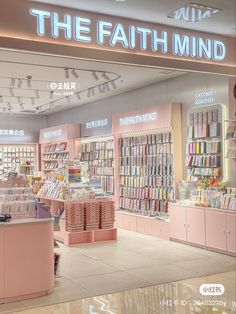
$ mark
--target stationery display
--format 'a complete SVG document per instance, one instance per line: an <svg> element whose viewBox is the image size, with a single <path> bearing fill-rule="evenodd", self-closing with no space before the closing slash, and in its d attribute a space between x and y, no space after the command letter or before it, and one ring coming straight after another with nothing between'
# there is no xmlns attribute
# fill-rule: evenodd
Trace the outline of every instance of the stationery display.
<svg viewBox="0 0 236 314"><path fill-rule="evenodd" d="M47 144L44 148L42 153L43 171L52 171L57 169L63 166L65 162L69 159L69 152L67 149L67 142L62 142L58 143L55 143Z"/></svg>
<svg viewBox="0 0 236 314"><path fill-rule="evenodd" d="M86 162L88 169L88 174L89 178L98 178L101 183L101 187L106 193L110 194L114 194L114 141L111 139L105 140L83 143L81 145L79 157L81 162Z"/></svg>
<svg viewBox="0 0 236 314"><path fill-rule="evenodd" d="M166 132L164 133L153 134L123 138L119 138L119 158L120 180L120 208L145 215L155 216L167 212L168 208L168 201L173 200L175 196L174 189L174 173L173 164L172 141L172 132Z"/></svg>
<svg viewBox="0 0 236 314"><path fill-rule="evenodd" d="M226 139L228 142L228 150L225 158L236 159L236 120L230 120L224 122L227 123L228 127L227 128Z"/></svg>
<svg viewBox="0 0 236 314"><path fill-rule="evenodd" d="M0 188L0 214L9 214L14 218L18 217L16 218L25 217L23 218L31 217L35 217L36 216L36 212L37 204L35 197L31 188L19 187L7 187L5 188Z"/></svg>
<svg viewBox="0 0 236 314"><path fill-rule="evenodd" d="M7 178L9 172L13 171L18 172L21 165L30 165L31 171L35 170L36 150L34 145L0 145L0 178L5 179ZM24 172L27 172L26 167L24 167Z"/></svg>
<svg viewBox="0 0 236 314"><path fill-rule="evenodd" d="M199 177L219 178L222 174L221 167L222 169L222 158L221 154L222 146L222 124L220 123L221 119L221 110L214 105L213 107L204 109L204 108L198 111L190 112L188 122L188 129L186 149L186 156L187 178L188 181L197 181Z"/></svg>

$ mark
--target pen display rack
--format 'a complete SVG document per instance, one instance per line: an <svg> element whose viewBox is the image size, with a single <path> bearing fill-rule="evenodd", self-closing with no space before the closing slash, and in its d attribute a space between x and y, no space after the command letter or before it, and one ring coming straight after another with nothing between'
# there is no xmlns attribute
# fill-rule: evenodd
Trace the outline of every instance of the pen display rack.
<svg viewBox="0 0 236 314"><path fill-rule="evenodd" d="M113 139L109 138L110 139L104 139L100 138L99 140L95 141L85 141L81 140L79 158L81 162L87 163L88 169L88 176L93 179L97 179L100 181L102 190L110 195L114 194L114 143Z"/></svg>
<svg viewBox="0 0 236 314"><path fill-rule="evenodd" d="M223 141L223 128L222 121L223 111L221 106L216 105L214 106L206 107L189 112L188 119L188 127L186 149L186 156L187 178L188 181L197 181L201 178L206 178L210 179L212 178L223 179L223 164L224 160L222 156L224 144Z"/></svg>
<svg viewBox="0 0 236 314"><path fill-rule="evenodd" d="M172 131L160 133L119 138L119 152L120 186L120 196L119 205L121 209L128 210L135 213L139 213L152 216L159 215L167 212L168 205L168 201L174 199L174 172L173 159L172 136Z"/></svg>

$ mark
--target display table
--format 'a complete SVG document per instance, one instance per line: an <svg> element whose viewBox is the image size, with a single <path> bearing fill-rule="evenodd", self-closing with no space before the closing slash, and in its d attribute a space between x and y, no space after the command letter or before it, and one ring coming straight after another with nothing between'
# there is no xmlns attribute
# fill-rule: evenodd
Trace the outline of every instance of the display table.
<svg viewBox="0 0 236 314"><path fill-rule="evenodd" d="M54 287L54 258L53 235L53 223L52 219L32 219L13 219L12 221L5 223L0 223L0 303L6 303L46 295L52 292Z"/></svg>
<svg viewBox="0 0 236 314"><path fill-rule="evenodd" d="M236 211L220 209L216 208L200 207L185 204L175 203L169 203L170 225L170 232L171 240L174 240L184 242L201 247L230 255L236 256Z"/></svg>
<svg viewBox="0 0 236 314"><path fill-rule="evenodd" d="M40 201L50 206L52 215L59 215L63 212L60 222L60 231L54 231L54 238L68 246L75 244L80 244L102 242L117 240L117 230L114 226L115 215L114 204L113 200L109 198L97 199L73 200L72 201L66 200L54 199L47 197L40 197Z"/></svg>

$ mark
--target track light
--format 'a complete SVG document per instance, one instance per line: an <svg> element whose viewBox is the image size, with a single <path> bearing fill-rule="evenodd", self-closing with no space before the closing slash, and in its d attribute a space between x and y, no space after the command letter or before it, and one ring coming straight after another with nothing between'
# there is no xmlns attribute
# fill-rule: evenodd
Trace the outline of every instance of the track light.
<svg viewBox="0 0 236 314"><path fill-rule="evenodd" d="M40 110L39 106L38 108L37 106L36 109L35 113L38 114L39 114Z"/></svg>
<svg viewBox="0 0 236 314"><path fill-rule="evenodd" d="M10 88L12 88L10 89L14 88L15 83L15 79L13 78L11 78Z"/></svg>
<svg viewBox="0 0 236 314"><path fill-rule="evenodd" d="M105 92L105 88L104 84L100 84L99 86L98 84L98 89L100 93L104 93Z"/></svg>
<svg viewBox="0 0 236 314"><path fill-rule="evenodd" d="M68 79L69 79L69 69L67 68L63 69L65 70L65 78Z"/></svg>
<svg viewBox="0 0 236 314"><path fill-rule="evenodd" d="M110 82L111 86L115 89L117 89L117 86L114 80L113 80L111 81Z"/></svg>
<svg viewBox="0 0 236 314"><path fill-rule="evenodd" d="M22 87L22 83L23 83L22 79L20 79L19 78L17 87L20 88Z"/></svg>
<svg viewBox="0 0 236 314"><path fill-rule="evenodd" d="M35 103L34 99L35 98L31 97L31 104L34 105Z"/></svg>
<svg viewBox="0 0 236 314"><path fill-rule="evenodd" d="M109 92L110 90L110 88L108 82L104 83L104 91L105 91Z"/></svg>
<svg viewBox="0 0 236 314"><path fill-rule="evenodd" d="M39 91L37 90L35 90L35 94L36 98L39 98Z"/></svg>
<svg viewBox="0 0 236 314"><path fill-rule="evenodd" d="M103 71L102 76L103 78L108 81L110 80L110 78L105 71L104 73Z"/></svg>
<svg viewBox="0 0 236 314"><path fill-rule="evenodd" d="M96 71L94 71L93 70L92 75L95 81L98 81L99 79L99 78Z"/></svg>
<svg viewBox="0 0 236 314"><path fill-rule="evenodd" d="M24 107L22 103L19 104L19 105L22 111L23 109L24 111Z"/></svg>
<svg viewBox="0 0 236 314"><path fill-rule="evenodd" d="M52 99L53 99L53 95L54 93L55 92L51 91L50 92L49 98Z"/></svg>
<svg viewBox="0 0 236 314"><path fill-rule="evenodd" d="M95 96L95 91L93 87L92 87L88 89L87 97Z"/></svg>
<svg viewBox="0 0 236 314"><path fill-rule="evenodd" d="M30 76L25 77L27 78L27 86L28 88L32 88L31 82L32 76L28 75Z"/></svg>
<svg viewBox="0 0 236 314"><path fill-rule="evenodd" d="M78 73L74 70L76 69L72 69L71 72L71 73L75 79L78 79L79 77Z"/></svg>
<svg viewBox="0 0 236 314"><path fill-rule="evenodd" d="M9 91L11 96L14 97L14 93L12 88L10 88Z"/></svg>

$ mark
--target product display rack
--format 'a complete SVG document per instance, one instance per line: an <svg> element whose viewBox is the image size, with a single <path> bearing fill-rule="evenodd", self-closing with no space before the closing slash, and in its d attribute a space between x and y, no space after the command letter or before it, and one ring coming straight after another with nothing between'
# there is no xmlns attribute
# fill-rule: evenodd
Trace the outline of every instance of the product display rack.
<svg viewBox="0 0 236 314"><path fill-rule="evenodd" d="M226 155L226 158L232 159L236 160L236 120L226 120L225 122L227 126L226 139L228 142L228 147Z"/></svg>
<svg viewBox="0 0 236 314"><path fill-rule="evenodd" d="M80 161L86 163L88 168L88 174L89 178L99 180L101 184L101 187L105 193L113 195L114 193L114 141L112 137L102 137L100 138L92 138L88 140L81 139L79 147L79 156Z"/></svg>
<svg viewBox="0 0 236 314"><path fill-rule="evenodd" d="M174 199L174 178L173 159L172 136L172 132L164 132L160 133L120 138L119 141L119 157L120 179L120 201L119 205L121 209L125 209L135 213L139 213L152 216L167 212L167 207L168 201Z"/></svg>
<svg viewBox="0 0 236 314"><path fill-rule="evenodd" d="M200 178L205 178L209 179L216 178L218 179L223 178L223 171L224 171L222 154L223 150L223 132L222 119L223 111L221 106L214 105L196 110L190 112L188 122L189 122L186 148L186 156L187 178L190 181L196 181Z"/></svg>
<svg viewBox="0 0 236 314"><path fill-rule="evenodd" d="M0 144L0 178L5 179L7 178L9 172L13 171L27 174L31 174L33 171L37 171L37 144L15 144L10 145L4 144ZM30 164L26 165L26 160Z"/></svg>

